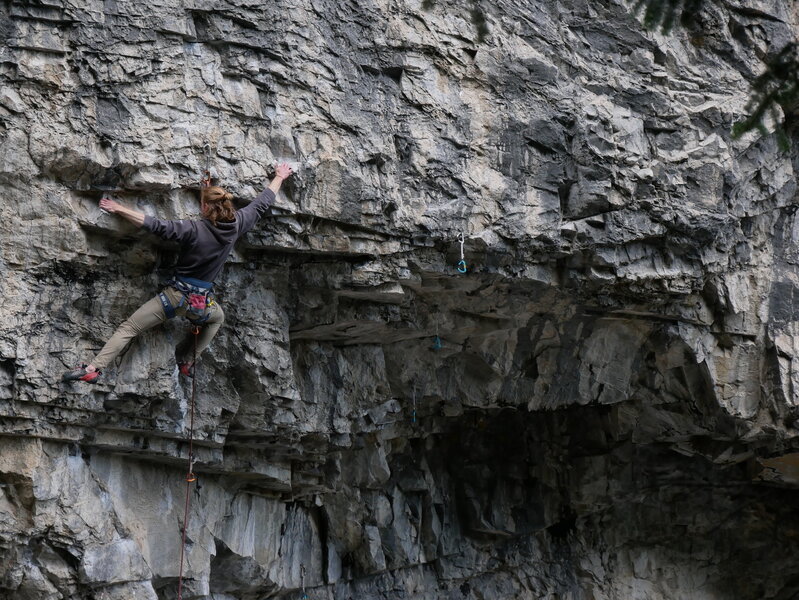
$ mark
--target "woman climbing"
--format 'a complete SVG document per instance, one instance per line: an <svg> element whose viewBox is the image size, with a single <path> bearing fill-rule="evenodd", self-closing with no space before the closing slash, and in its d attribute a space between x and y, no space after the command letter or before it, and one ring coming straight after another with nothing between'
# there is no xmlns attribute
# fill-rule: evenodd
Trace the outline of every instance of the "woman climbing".
<svg viewBox="0 0 799 600"><path fill-rule="evenodd" d="M250 230L273 202L283 181L293 173L287 163L276 166L276 175L268 187L249 205L237 211L233 207L231 194L216 186L204 187L201 193L201 220L161 220L125 207L111 199L100 199L100 208L119 215L136 225L166 240L179 242L180 250L174 277L161 292L143 305L121 325L93 360L64 374L62 380L96 383L104 369L112 362L134 337L176 315L187 316L191 321L203 325L197 339L196 357L207 347L221 326L224 316L221 307L210 298L214 281L219 274L237 239ZM186 355L177 357L181 374L193 376L193 359Z"/></svg>

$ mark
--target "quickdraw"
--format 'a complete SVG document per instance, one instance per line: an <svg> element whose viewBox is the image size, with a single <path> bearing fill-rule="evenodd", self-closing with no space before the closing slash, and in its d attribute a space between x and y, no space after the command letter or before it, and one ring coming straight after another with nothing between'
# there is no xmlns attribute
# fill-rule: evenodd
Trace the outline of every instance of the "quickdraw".
<svg viewBox="0 0 799 600"><path fill-rule="evenodd" d="M411 422L416 425L418 419L418 401L424 401L426 391L430 382L428 378L423 376L418 379L411 380L412 392L412 399Z"/></svg>
<svg viewBox="0 0 799 600"><path fill-rule="evenodd" d="M301 600L308 600L308 596L306 592L305 585L305 568L304 564L300 564L301 585L302 593Z"/></svg>
<svg viewBox="0 0 799 600"><path fill-rule="evenodd" d="M186 481L190 483L196 481L197 479L196 475L193 471L193 467L196 459L192 456L190 459L188 472L186 477Z"/></svg>
<svg viewBox="0 0 799 600"><path fill-rule="evenodd" d="M433 350L440 350L443 346L442 340L439 335L439 324L436 318L436 326L435 331L436 331L432 347Z"/></svg>
<svg viewBox="0 0 799 600"><path fill-rule="evenodd" d="M460 245L460 255L461 259L458 263L457 268L458 272L462 273L462 274L467 272L467 265L465 260L464 247L464 236L463 232L460 232L458 238Z"/></svg>
<svg viewBox="0 0 799 600"><path fill-rule="evenodd" d="M416 384L415 381L413 385L412 398L413 405L412 412L412 423L416 424L417 416L417 411L416 388Z"/></svg>
<svg viewBox="0 0 799 600"><path fill-rule="evenodd" d="M206 141L203 146L203 150L205 158L205 168L201 177L200 183L202 187L208 187L212 184L212 179L210 170L211 160L211 148L210 144Z"/></svg>

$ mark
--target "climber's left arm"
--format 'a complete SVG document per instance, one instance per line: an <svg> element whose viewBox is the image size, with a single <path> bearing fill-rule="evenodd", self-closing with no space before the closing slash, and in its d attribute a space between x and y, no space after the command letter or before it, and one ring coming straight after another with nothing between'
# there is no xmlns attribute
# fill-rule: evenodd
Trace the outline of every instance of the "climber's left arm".
<svg viewBox="0 0 799 600"><path fill-rule="evenodd" d="M237 211L237 218L239 235L243 235L253 227L259 218L265 214L268 208L275 200L277 194L284 180L291 176L293 172L291 168L285 162L276 166L276 174L269 186L258 195L255 200L245 207Z"/></svg>
<svg viewBox="0 0 799 600"><path fill-rule="evenodd" d="M274 178L270 183L268 189L270 189L276 197L284 180L285 180L292 175L293 171L287 163L282 163L275 166L276 174Z"/></svg>

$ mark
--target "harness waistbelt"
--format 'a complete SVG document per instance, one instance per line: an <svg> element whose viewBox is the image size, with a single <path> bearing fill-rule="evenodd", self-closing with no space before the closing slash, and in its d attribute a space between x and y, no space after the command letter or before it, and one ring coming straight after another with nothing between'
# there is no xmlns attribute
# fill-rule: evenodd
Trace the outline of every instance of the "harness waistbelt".
<svg viewBox="0 0 799 600"><path fill-rule="evenodd" d="M158 294L167 319L173 319L176 315L175 309L186 305L186 318L196 324L203 324L210 316L208 309L213 303L211 296L213 288L213 283L197 279L175 275L166 284L181 293L182 297L177 307L173 306L164 292Z"/></svg>
<svg viewBox="0 0 799 600"><path fill-rule="evenodd" d="M210 293L213 289L213 283L197 279L175 275L167 284L185 293L194 293L205 294Z"/></svg>

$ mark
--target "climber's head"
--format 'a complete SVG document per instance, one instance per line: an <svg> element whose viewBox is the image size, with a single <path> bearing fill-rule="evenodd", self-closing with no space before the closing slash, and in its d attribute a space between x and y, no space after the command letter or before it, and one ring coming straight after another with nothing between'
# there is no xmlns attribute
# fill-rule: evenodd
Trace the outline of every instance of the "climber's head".
<svg viewBox="0 0 799 600"><path fill-rule="evenodd" d="M232 203L233 195L222 188L217 186L210 186L202 189L201 196L201 211L203 216L209 220L216 226L218 222L233 222L235 219L235 210Z"/></svg>

